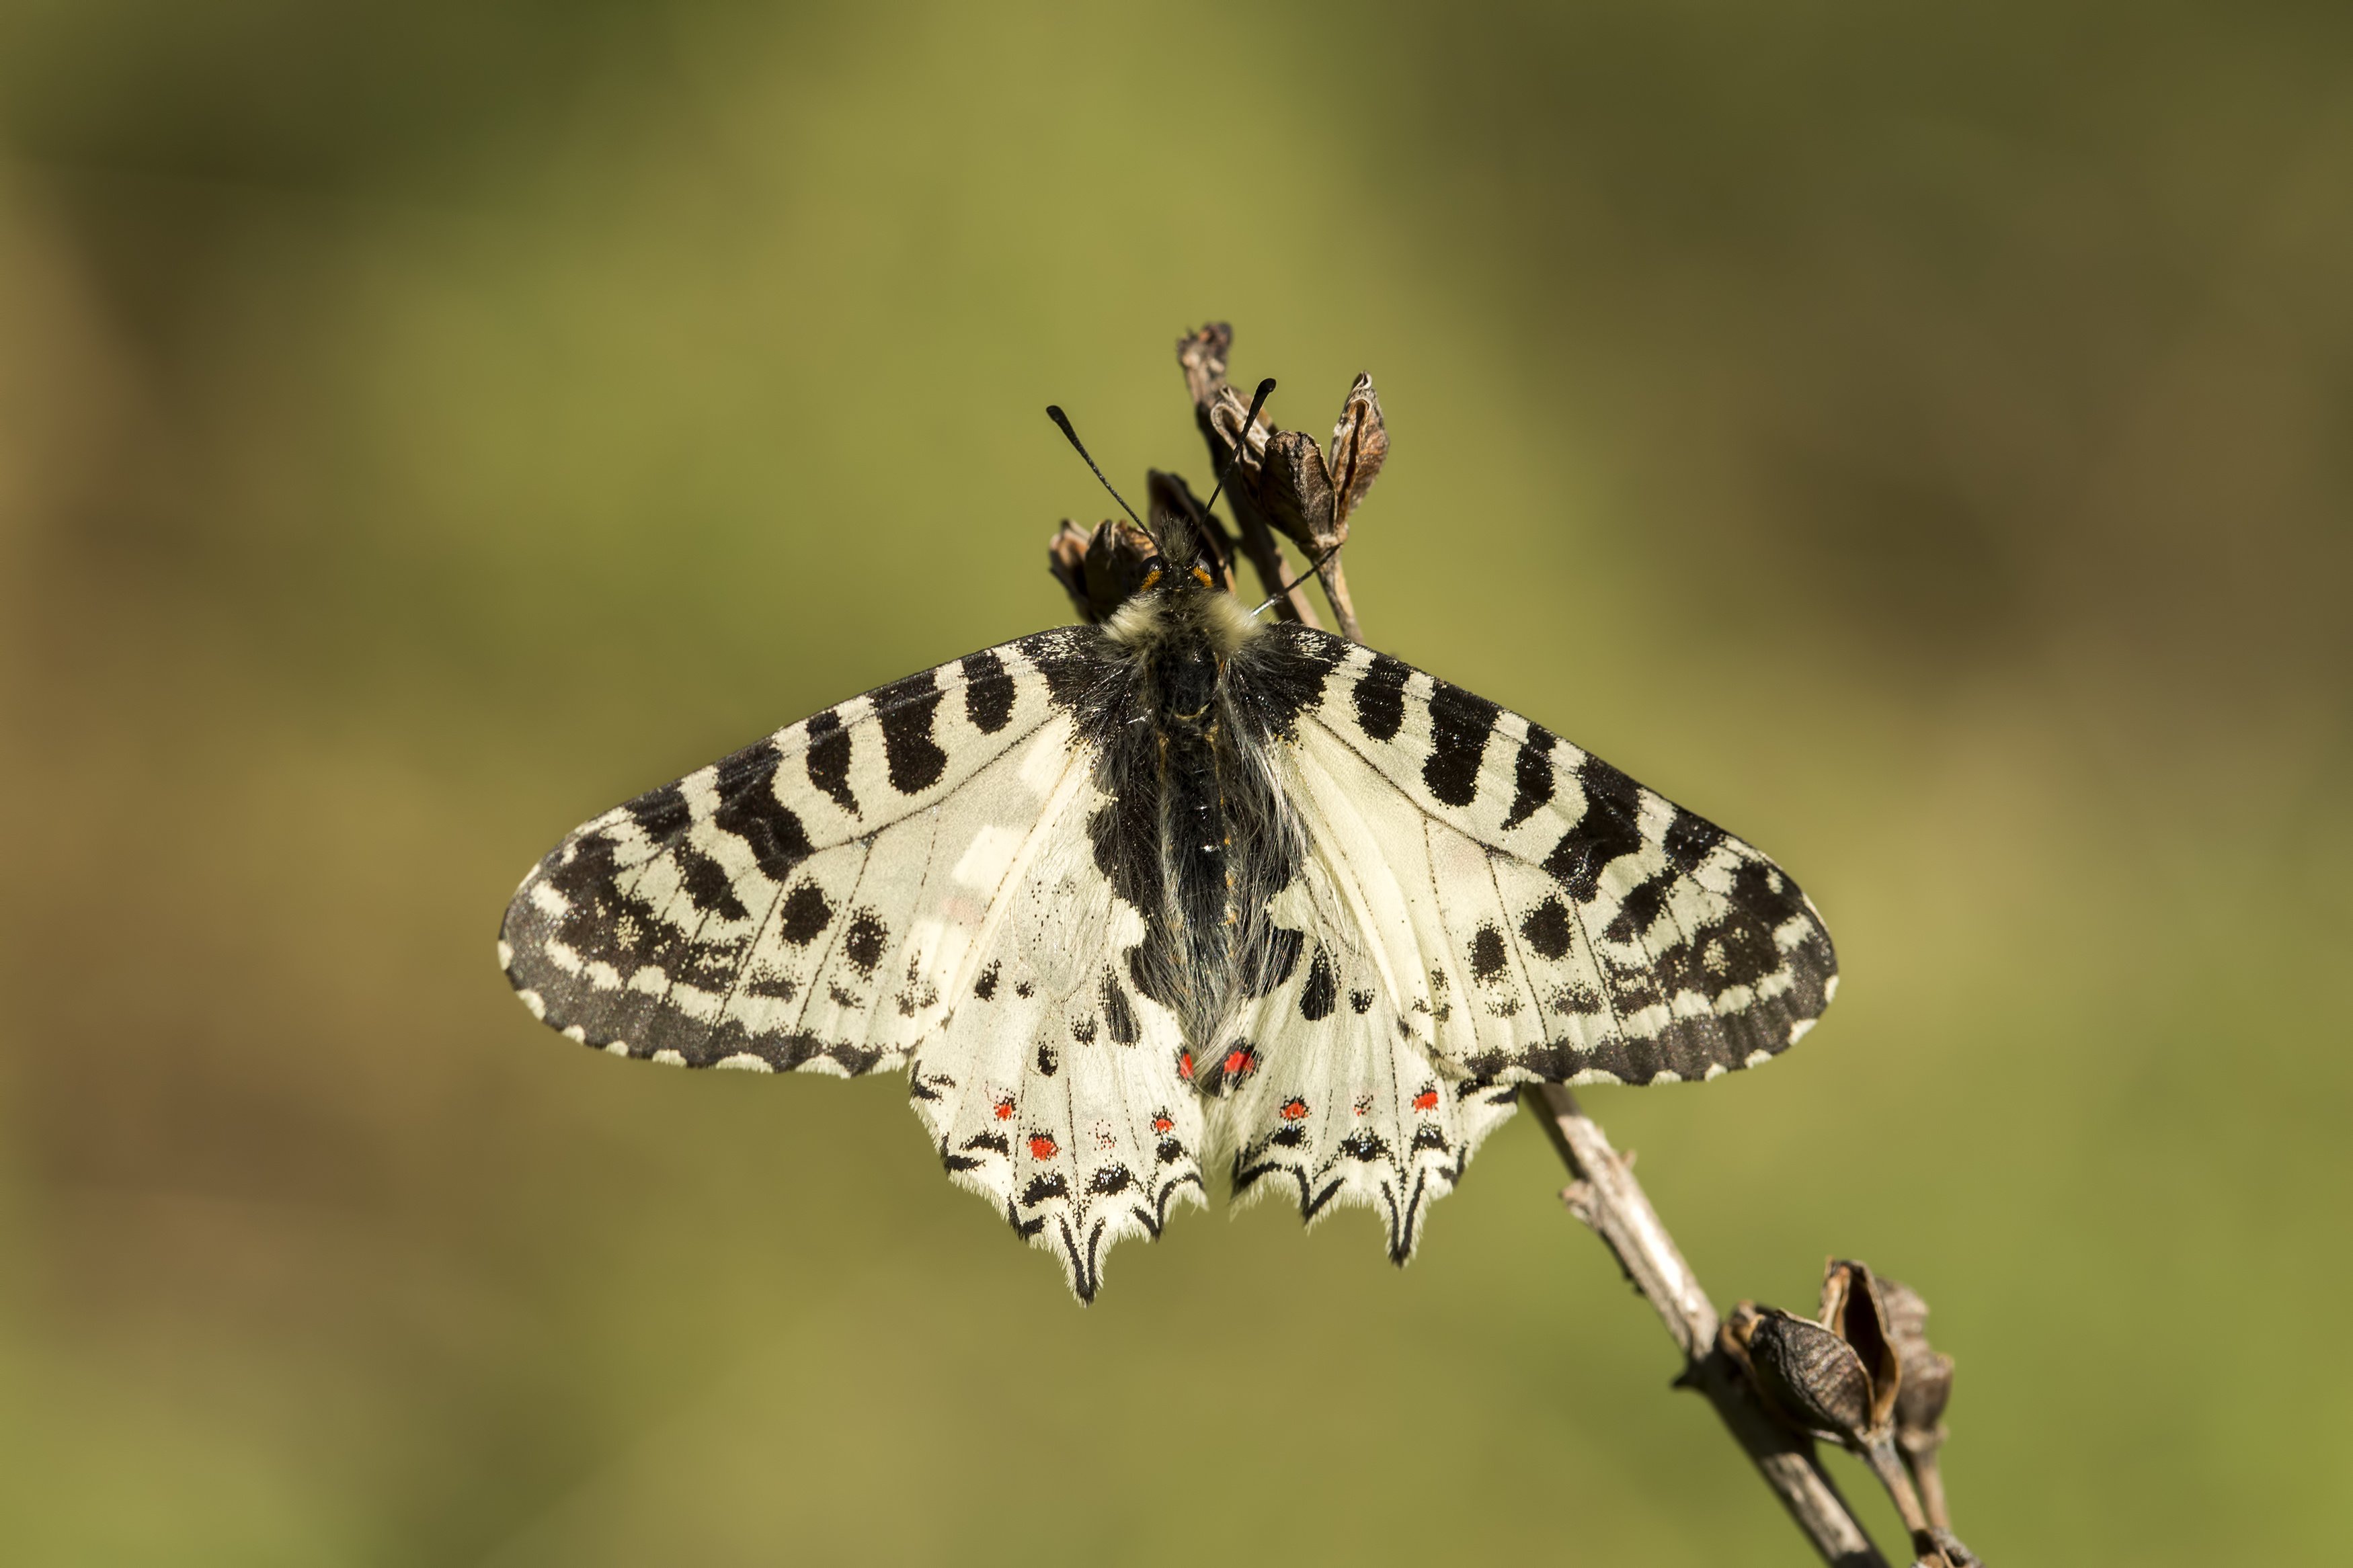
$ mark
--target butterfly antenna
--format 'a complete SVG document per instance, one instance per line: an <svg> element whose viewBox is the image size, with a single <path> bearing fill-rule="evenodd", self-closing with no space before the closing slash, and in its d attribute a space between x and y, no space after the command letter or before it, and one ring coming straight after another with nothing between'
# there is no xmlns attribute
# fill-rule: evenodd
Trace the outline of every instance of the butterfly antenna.
<svg viewBox="0 0 2353 1568"><path fill-rule="evenodd" d="M1214 507L1228 479L1240 464L1247 445L1247 437L1260 412L1276 387L1276 381L1270 376L1260 383L1237 436L1234 448L1208 500L1202 509L1205 513Z"/></svg>
<svg viewBox="0 0 2353 1568"><path fill-rule="evenodd" d="M1301 575L1286 584L1275 594L1265 600L1250 613L1254 616L1263 613L1279 602L1294 589L1304 584L1320 570L1321 565L1336 554L1342 546L1336 542L1313 559Z"/></svg>
<svg viewBox="0 0 2353 1568"><path fill-rule="evenodd" d="M1046 410L1048 416L1060 430L1099 480L1139 529L1150 531L1104 475L1080 440L1066 415L1059 405L1050 405Z"/></svg>

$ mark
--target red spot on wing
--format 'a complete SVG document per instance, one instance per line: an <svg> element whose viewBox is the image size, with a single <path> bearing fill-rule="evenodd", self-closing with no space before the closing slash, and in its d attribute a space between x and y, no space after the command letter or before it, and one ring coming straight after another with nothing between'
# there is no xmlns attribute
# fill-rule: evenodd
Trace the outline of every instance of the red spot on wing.
<svg viewBox="0 0 2353 1568"><path fill-rule="evenodd" d="M1188 1079L1192 1078L1194 1071L1193 1058L1188 1049L1180 1053L1179 1068L1180 1076Z"/></svg>
<svg viewBox="0 0 2353 1568"><path fill-rule="evenodd" d="M1293 1097L1282 1104L1280 1110L1280 1116L1286 1121L1294 1121L1304 1118L1308 1113L1308 1108L1305 1101L1301 1098Z"/></svg>
<svg viewBox="0 0 2353 1568"><path fill-rule="evenodd" d="M1413 1109L1419 1111L1432 1111L1438 1107L1439 1096L1434 1088L1424 1090L1416 1097L1412 1102Z"/></svg>
<svg viewBox="0 0 2353 1568"><path fill-rule="evenodd" d="M1224 1071L1230 1075L1239 1075L1248 1070L1252 1064L1253 1055L1248 1047L1237 1047L1229 1053L1224 1061Z"/></svg>
<svg viewBox="0 0 2353 1568"><path fill-rule="evenodd" d="M1050 1159L1056 1153L1058 1145L1050 1136L1040 1134L1031 1136L1028 1142L1033 1158L1041 1161Z"/></svg>
<svg viewBox="0 0 2353 1568"><path fill-rule="evenodd" d="M997 1101L993 1108L996 1120L1008 1120L1014 1115L1015 1102L1012 1098L1007 1097Z"/></svg>
<svg viewBox="0 0 2353 1568"><path fill-rule="evenodd" d="M1166 1133L1173 1129L1173 1120L1167 1116L1163 1114L1155 1116L1151 1123L1153 1131L1156 1133Z"/></svg>

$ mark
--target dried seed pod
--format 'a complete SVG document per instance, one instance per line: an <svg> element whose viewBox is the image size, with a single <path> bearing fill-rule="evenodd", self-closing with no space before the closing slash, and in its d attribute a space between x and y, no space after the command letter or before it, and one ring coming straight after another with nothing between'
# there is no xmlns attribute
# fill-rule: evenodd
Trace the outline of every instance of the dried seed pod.
<svg viewBox="0 0 2353 1568"><path fill-rule="evenodd" d="M1360 373L1349 392L1335 430L1326 468L1335 494L1335 530L1345 540L1347 520L1364 498L1384 464L1389 445L1382 412L1368 374Z"/></svg>
<svg viewBox="0 0 2353 1568"><path fill-rule="evenodd" d="M1264 592L1272 596L1280 617L1313 626L1318 624L1303 593L1286 585L1291 578L1265 512L1257 497L1257 470L1271 431L1261 420L1248 420L1249 405L1226 381L1233 333L1228 323L1211 322L1178 340L1177 357L1211 461L1211 476L1223 489L1239 531L1239 548L1249 559Z"/></svg>
<svg viewBox="0 0 2353 1568"><path fill-rule="evenodd" d="M1049 571L1063 586L1082 619L1090 622L1098 620L1088 595L1085 574L1085 557L1090 536L1088 531L1066 518L1049 542Z"/></svg>
<svg viewBox="0 0 2353 1568"><path fill-rule="evenodd" d="M1866 1444L1873 1402L1871 1375L1854 1348L1830 1329L1782 1310L1743 1302L1725 1326L1750 1368L1757 1389L1769 1409L1791 1425L1857 1446Z"/></svg>
<svg viewBox="0 0 2353 1568"><path fill-rule="evenodd" d="M1929 1309L1918 1293L1901 1282L1881 1275L1877 1280L1889 1333L1900 1344L1907 1339L1925 1342L1925 1325Z"/></svg>
<svg viewBox="0 0 2353 1568"><path fill-rule="evenodd" d="M1233 338L1231 325L1224 322L1210 322L1177 340L1177 357L1196 408L1207 408L1225 384L1228 359Z"/></svg>
<svg viewBox="0 0 2353 1568"><path fill-rule="evenodd" d="M1950 1356L1930 1351L1918 1364L1907 1368L1895 1409L1899 1433L1908 1447L1915 1447L1924 1441L1942 1439L1941 1417L1950 1396L1954 1363Z"/></svg>
<svg viewBox="0 0 2353 1568"><path fill-rule="evenodd" d="M1271 524L1312 557L1322 557L1346 542L1349 515L1361 501L1385 461L1389 441L1369 376L1360 374L1351 389L1335 426L1329 458L1304 431L1276 431L1267 438L1253 492Z"/></svg>
<svg viewBox="0 0 2353 1568"><path fill-rule="evenodd" d="M1258 472L1273 432L1263 417L1250 418L1249 402L1230 386L1220 384L1207 409L1210 432L1219 447L1218 463L1229 490L1239 488L1255 498ZM1242 446L1238 462L1234 455L1238 438Z"/></svg>
<svg viewBox="0 0 2353 1568"><path fill-rule="evenodd" d="M1060 581L1084 620L1094 624L1107 619L1121 604L1142 585L1145 574L1145 563L1157 553L1150 536L1126 519L1104 520L1090 534L1067 520L1050 540L1050 571Z"/></svg>
<svg viewBox="0 0 2353 1568"><path fill-rule="evenodd" d="M1902 1369L1901 1386L1894 1409L1899 1438L1907 1450L1917 1452L1942 1440L1941 1418L1950 1395L1954 1363L1951 1357L1934 1351L1924 1331L1929 1308L1915 1291L1895 1280L1882 1279L1878 1281L1887 1317L1891 1339Z"/></svg>
<svg viewBox="0 0 2353 1568"><path fill-rule="evenodd" d="M1901 1389L1902 1366L1889 1332L1887 1315L1879 1287L1867 1265L1856 1261L1833 1258L1827 1265L1819 1321L1852 1346L1871 1379L1868 1431L1874 1436L1884 1433L1890 1421Z"/></svg>
<svg viewBox="0 0 2353 1568"><path fill-rule="evenodd" d="M1257 476L1256 494L1272 525L1313 558L1339 540L1335 531L1335 496L1322 453L1312 437L1301 431L1277 431L1268 437Z"/></svg>

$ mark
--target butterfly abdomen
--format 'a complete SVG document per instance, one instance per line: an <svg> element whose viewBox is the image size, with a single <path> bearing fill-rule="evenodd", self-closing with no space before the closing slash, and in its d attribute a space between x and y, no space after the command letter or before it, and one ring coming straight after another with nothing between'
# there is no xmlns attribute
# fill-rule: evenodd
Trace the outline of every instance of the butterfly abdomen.
<svg viewBox="0 0 2353 1568"><path fill-rule="evenodd" d="M1227 1020L1242 1000L1262 993L1296 961L1297 933L1276 932L1264 914L1269 899L1287 879L1295 856L1286 852L1279 792L1251 742L1261 727L1237 702L1229 675L1240 652L1263 632L1222 590L1196 590L1188 584L1129 601L1105 629L1127 666L1120 689L1089 727L1104 739L1099 779L1111 800L1092 825L1098 865L1145 915L1146 935L1129 965L1141 990L1176 1013L1186 1037L1205 1062L1219 1052Z"/></svg>

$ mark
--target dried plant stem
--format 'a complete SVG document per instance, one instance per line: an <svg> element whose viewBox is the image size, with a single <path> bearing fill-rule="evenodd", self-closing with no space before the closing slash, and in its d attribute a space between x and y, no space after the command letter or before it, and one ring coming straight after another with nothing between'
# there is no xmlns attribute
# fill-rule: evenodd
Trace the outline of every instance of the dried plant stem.
<svg viewBox="0 0 2353 1568"><path fill-rule="evenodd" d="M1271 530L1262 515L1238 495L1232 498L1231 507L1240 526L1241 548L1251 562L1262 583L1264 595L1276 600L1278 615L1314 628L1320 626L1303 586L1288 585L1287 568ZM1352 632L1352 640L1362 640Z"/></svg>
<svg viewBox="0 0 2353 1568"><path fill-rule="evenodd" d="M1932 1528L1947 1531L1951 1531L1951 1521L1943 1489L1937 1454L1934 1447L1922 1451L1906 1453L1916 1483L1927 1520Z"/></svg>
<svg viewBox="0 0 2353 1568"><path fill-rule="evenodd" d="M1936 1560L1931 1554L1944 1552L1944 1539L1951 1539L1949 1530L1940 1533L1933 1528L1894 1440L1891 1436L1874 1443L1863 1451L1862 1458L1886 1489L1912 1539L1915 1552L1924 1563ZM1947 1556L1947 1563L1972 1563L1976 1561L1962 1546L1959 1556Z"/></svg>
<svg viewBox="0 0 2353 1568"><path fill-rule="evenodd" d="M1346 585L1343 568L1338 554L1335 552L1318 564L1317 572L1342 633L1349 640L1361 643L1365 640Z"/></svg>
<svg viewBox="0 0 2353 1568"><path fill-rule="evenodd" d="M1562 1195L1569 1209L1608 1245L1629 1278L1657 1311L1686 1361L1680 1384L1702 1391L1795 1521L1826 1562L1841 1568L1887 1568L1819 1461L1811 1440L1779 1427L1747 1394L1736 1363L1718 1347L1719 1317L1631 1172L1630 1161L1618 1154L1567 1088L1546 1083L1526 1090L1574 1181Z"/></svg>

